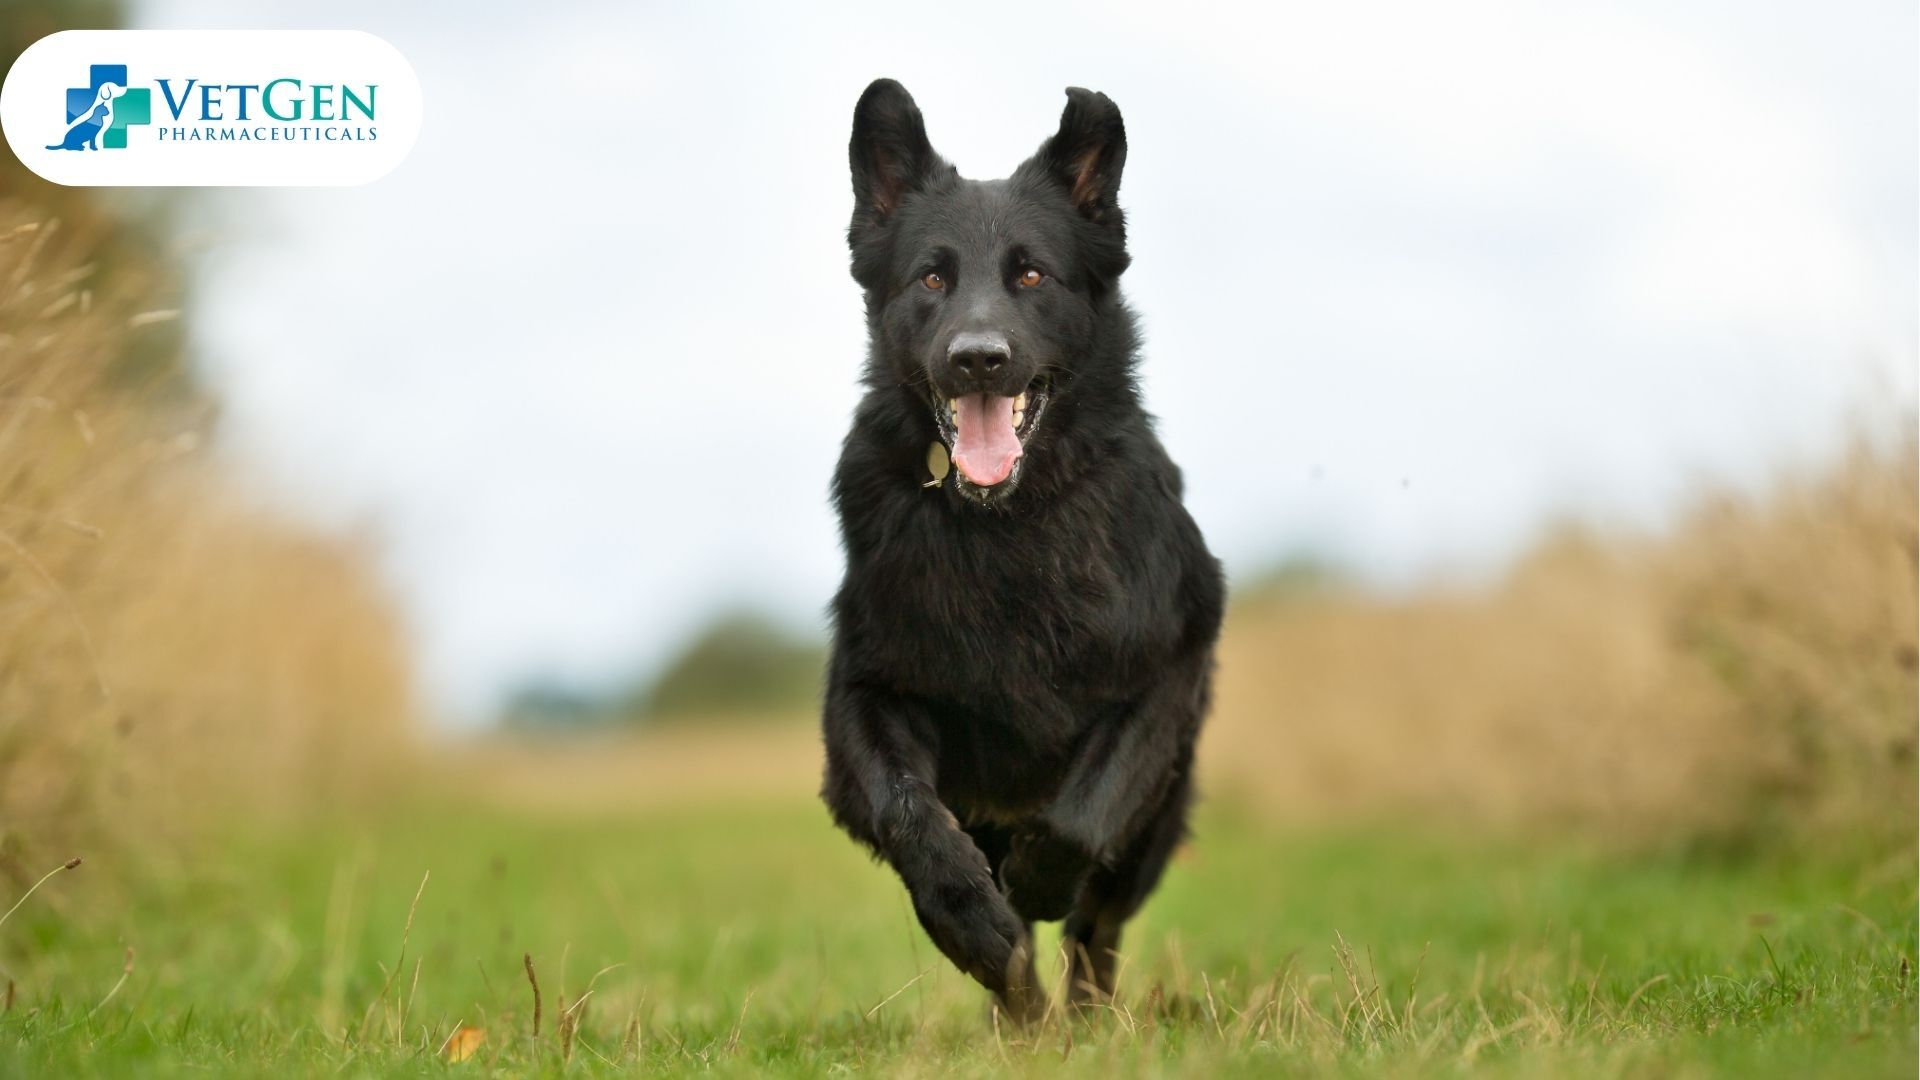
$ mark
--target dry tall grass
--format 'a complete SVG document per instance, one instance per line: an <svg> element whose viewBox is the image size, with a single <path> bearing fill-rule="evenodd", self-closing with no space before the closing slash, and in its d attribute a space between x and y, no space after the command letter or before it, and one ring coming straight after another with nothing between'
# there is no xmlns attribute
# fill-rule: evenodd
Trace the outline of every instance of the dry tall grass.
<svg viewBox="0 0 1920 1080"><path fill-rule="evenodd" d="M177 393L163 401L128 379L121 361L146 333L163 332L173 313L142 310L143 297L93 293L92 242L16 208L0 216L0 871L24 872L81 844L144 842L191 825L207 812L278 810L365 778L401 751L411 700L395 625L352 552L303 534L235 500L203 450L205 411Z"/></svg>
<svg viewBox="0 0 1920 1080"><path fill-rule="evenodd" d="M1787 481L1759 500L1713 499L1669 536L1635 539L1568 532L1542 545L1497 588L1478 594L1431 593L1398 603L1333 593L1303 598L1253 598L1234 611L1223 642L1216 717L1202 744L1207 770L1221 786L1288 816L1398 814L1480 821L1595 824L1629 835L1754 839L1767 832L1836 826L1912 833L1916 816L1916 447L1910 434L1891 447L1862 444L1831 474Z"/></svg>

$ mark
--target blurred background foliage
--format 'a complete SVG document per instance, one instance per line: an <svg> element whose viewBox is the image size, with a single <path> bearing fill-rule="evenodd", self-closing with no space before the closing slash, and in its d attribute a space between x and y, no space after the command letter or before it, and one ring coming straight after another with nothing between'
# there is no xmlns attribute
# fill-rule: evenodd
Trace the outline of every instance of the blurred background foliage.
<svg viewBox="0 0 1920 1080"><path fill-rule="evenodd" d="M366 782L408 736L412 712L405 649L386 602L360 554L341 542L313 536L249 505L208 452L210 412L176 383L129 383L123 361L149 333L168 337L177 313L130 289L146 276L100 280L93 238L116 231L110 216L70 231L58 210L0 201L0 639L0 871L17 879L70 847L122 844L131 849L183 838L244 804L259 813L307 806L335 785Z"/></svg>

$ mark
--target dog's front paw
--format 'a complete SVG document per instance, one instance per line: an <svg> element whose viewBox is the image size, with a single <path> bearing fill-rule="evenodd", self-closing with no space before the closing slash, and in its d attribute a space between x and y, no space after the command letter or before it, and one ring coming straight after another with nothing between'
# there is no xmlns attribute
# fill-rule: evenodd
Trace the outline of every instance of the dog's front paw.
<svg viewBox="0 0 1920 1080"><path fill-rule="evenodd" d="M1019 994L1021 978L1009 974L1031 964L1026 928L983 870L978 873L955 873L937 882L910 890L915 914L936 945L957 966L1003 998L1011 988Z"/></svg>
<svg viewBox="0 0 1920 1080"><path fill-rule="evenodd" d="M1062 919L1071 913L1078 899L1092 865L1091 855L1079 844L1050 832L1033 831L1017 834L1001 867L1001 883L1014 910L1025 920L1050 921Z"/></svg>

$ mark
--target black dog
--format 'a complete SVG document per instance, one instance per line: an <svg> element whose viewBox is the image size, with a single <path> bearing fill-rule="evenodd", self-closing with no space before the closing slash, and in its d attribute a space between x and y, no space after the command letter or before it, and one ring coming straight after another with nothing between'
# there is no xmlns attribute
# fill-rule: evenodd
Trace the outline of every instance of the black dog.
<svg viewBox="0 0 1920 1080"><path fill-rule="evenodd" d="M850 152L855 205L849 232L853 275L864 289L871 344L861 400L832 484L848 565L838 596L823 722L827 757L823 795L839 825L898 870L926 933L955 964L993 991L1011 1016L1025 1022L1045 1007L1032 970L1031 921L1066 918L1075 1001L1111 993L1120 928L1153 889L1184 830L1194 743L1208 705L1212 652L1223 610L1222 574L1181 502L1181 479L1143 412L1134 375L1136 332L1116 284L1129 262L1117 193L1127 148L1119 109L1104 95L1071 88L1058 132L1005 181L966 181L931 149L920 112L902 85L883 78L866 89L855 110Z"/></svg>

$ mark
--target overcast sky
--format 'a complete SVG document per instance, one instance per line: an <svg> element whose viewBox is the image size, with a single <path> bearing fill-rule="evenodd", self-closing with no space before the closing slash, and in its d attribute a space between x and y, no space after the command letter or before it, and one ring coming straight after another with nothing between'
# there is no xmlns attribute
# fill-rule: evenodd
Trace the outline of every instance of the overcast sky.
<svg viewBox="0 0 1920 1080"><path fill-rule="evenodd" d="M195 238L205 256L194 320L208 378L227 406L222 447L272 499L329 527L370 535L418 645L424 687L454 721L477 719L507 686L534 675L595 683L643 672L720 605L751 603L816 628L841 566L825 488L856 394L864 337L858 291L846 274L846 141L853 101L873 76L899 77L919 99L935 146L970 177L1004 176L1055 128L1067 84L1103 89L1124 109L1131 149L1122 188L1136 258L1124 286L1144 325L1147 400L1188 480L1189 506L1232 573L1244 577L1292 552L1314 550L1388 586L1497 569L1550 522L1569 515L1655 527L1705 482L1754 488L1781 468L1830 455L1855 417L1880 418L1914 399L1920 116L1911 3L1287 4L1251 21L1241 6L737 5L328 3L321 19L298 8L160 0L140 5L139 26L328 25L380 33L413 61L426 95L426 126L410 160L364 189L207 192Z"/></svg>

